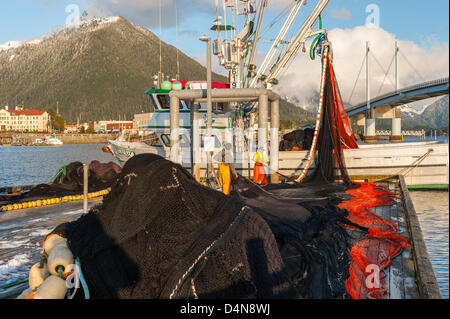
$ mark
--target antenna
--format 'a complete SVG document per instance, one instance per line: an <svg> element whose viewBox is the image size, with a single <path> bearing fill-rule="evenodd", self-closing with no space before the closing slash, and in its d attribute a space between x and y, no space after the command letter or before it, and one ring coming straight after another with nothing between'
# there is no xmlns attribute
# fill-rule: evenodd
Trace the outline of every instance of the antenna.
<svg viewBox="0 0 450 319"><path fill-rule="evenodd" d="M176 27L176 38L177 56L177 74L176 79L179 80L180 80L180 66L179 55L179 51L178 32L178 0L175 0L175 9Z"/></svg>
<svg viewBox="0 0 450 319"><path fill-rule="evenodd" d="M162 72L162 0L159 0L160 8L159 13L160 31L160 70L159 74L160 78L160 83L164 82L163 81L162 76L161 78Z"/></svg>

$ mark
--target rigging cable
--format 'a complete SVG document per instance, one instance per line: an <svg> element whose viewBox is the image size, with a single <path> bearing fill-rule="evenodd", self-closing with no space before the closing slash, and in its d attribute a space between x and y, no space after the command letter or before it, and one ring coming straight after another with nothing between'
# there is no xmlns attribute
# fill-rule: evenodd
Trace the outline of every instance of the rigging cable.
<svg viewBox="0 0 450 319"><path fill-rule="evenodd" d="M359 71L359 72L355 82L349 98L347 101L348 104L351 104L351 100L352 98L357 84L363 68L366 60L366 58L365 54Z"/></svg>
<svg viewBox="0 0 450 319"><path fill-rule="evenodd" d="M324 106L324 93L326 81L326 75L327 65L329 57L328 52L329 54L329 48L327 44L324 49L323 56L322 69L322 81L321 86L320 99L318 113L316 122L314 135L311 148L309 151L306 165L302 173L296 181L298 184L305 178L308 171L313 161L315 152L316 150L318 137L320 129L322 117Z"/></svg>
<svg viewBox="0 0 450 319"><path fill-rule="evenodd" d="M379 96L381 92L381 90L387 77L393 63L395 58L395 55L394 55L391 61L387 71L385 74L384 78L381 84L376 96Z"/></svg>
<svg viewBox="0 0 450 319"><path fill-rule="evenodd" d="M418 71L409 61L403 53L402 51L399 51L400 53L409 65L416 73L422 80L423 82L427 82L426 81L424 78Z"/></svg>

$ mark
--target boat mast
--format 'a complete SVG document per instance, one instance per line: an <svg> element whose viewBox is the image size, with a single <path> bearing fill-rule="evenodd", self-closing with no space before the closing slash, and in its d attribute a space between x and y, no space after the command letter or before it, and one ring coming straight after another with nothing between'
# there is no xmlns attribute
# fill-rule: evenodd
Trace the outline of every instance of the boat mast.
<svg viewBox="0 0 450 319"><path fill-rule="evenodd" d="M276 64L270 69L270 73L266 76L262 83L265 87L269 89L275 84L277 84L277 78L285 68L287 64L293 56L295 56L299 49L305 42L308 38L317 34L325 32L325 30L318 30L314 31L311 29L313 25L317 20L322 12L325 8L329 1L330 0L320 0L316 6L303 25L295 37L290 43Z"/></svg>
<svg viewBox="0 0 450 319"><path fill-rule="evenodd" d="M290 28L295 18L298 14L301 7L307 0L299 0L291 10L289 15L277 37L273 43L271 48L269 51L258 72L251 82L250 87L254 87L256 83L263 73L267 71L268 66L270 62L274 56L280 44L283 43L283 39Z"/></svg>
<svg viewBox="0 0 450 319"><path fill-rule="evenodd" d="M260 8L257 26L254 35L253 39L251 43L251 51L249 61L247 65L248 68L251 68L254 62L255 52L256 54L256 48L258 40L260 28L262 23L265 11L267 7L267 0L262 0L261 6ZM244 87L248 87L248 79L250 79L246 76L245 78Z"/></svg>

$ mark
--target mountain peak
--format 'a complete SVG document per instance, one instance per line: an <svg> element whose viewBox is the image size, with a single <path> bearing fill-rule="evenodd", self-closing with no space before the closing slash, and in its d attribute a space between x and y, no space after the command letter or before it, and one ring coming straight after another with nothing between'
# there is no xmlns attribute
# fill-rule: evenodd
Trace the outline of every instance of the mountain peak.
<svg viewBox="0 0 450 319"><path fill-rule="evenodd" d="M18 48L24 45L30 45L37 44L47 39L55 37L62 34L66 34L78 29L93 28L119 22L127 22L124 18L119 16L115 16L99 18L96 17L88 19L86 15L82 15L79 23L76 23L56 26L51 29L43 35L25 41L15 40L9 41L3 44L0 44L0 51L6 51L12 49Z"/></svg>

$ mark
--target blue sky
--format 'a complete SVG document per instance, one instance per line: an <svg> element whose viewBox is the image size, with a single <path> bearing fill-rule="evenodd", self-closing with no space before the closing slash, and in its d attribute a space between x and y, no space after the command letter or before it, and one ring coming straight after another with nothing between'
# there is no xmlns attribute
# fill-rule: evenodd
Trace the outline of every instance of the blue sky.
<svg viewBox="0 0 450 319"><path fill-rule="evenodd" d="M340 28L351 28L364 24L367 16L366 9L368 4L377 4L380 9L380 27L393 34L400 40L411 40L421 47L430 46L435 43L448 43L449 39L448 27L449 23L449 0L397 0L393 1L387 0L331 0L323 14L324 26L329 29ZM152 8L142 14L142 1L128 1L128 6L117 6L111 5L111 0L0 0L0 44L13 40L26 40L42 35L55 26L64 24L69 13L65 12L66 6L73 3L80 6L81 13L85 8L99 6L115 15L121 15L138 24L144 26L148 17L147 27L158 19L159 9ZM208 30L215 17L214 12L200 3L207 0L198 1L198 8L195 8L196 1L189 1L191 9L186 9L187 0L178 0L180 17L179 32L179 45L181 50L191 56L197 56L205 52L197 37L202 34L215 35ZM175 27L164 27L162 35L164 41L176 45ZM174 16L174 6L163 7L163 19ZM270 22L279 10L270 9L264 22ZM159 36L159 24L148 27ZM159 0L149 0L153 6ZM309 8L317 1L310 0ZM281 0L269 0L270 4ZM274 35L269 33L268 38ZM209 0L212 4L215 0Z"/></svg>

